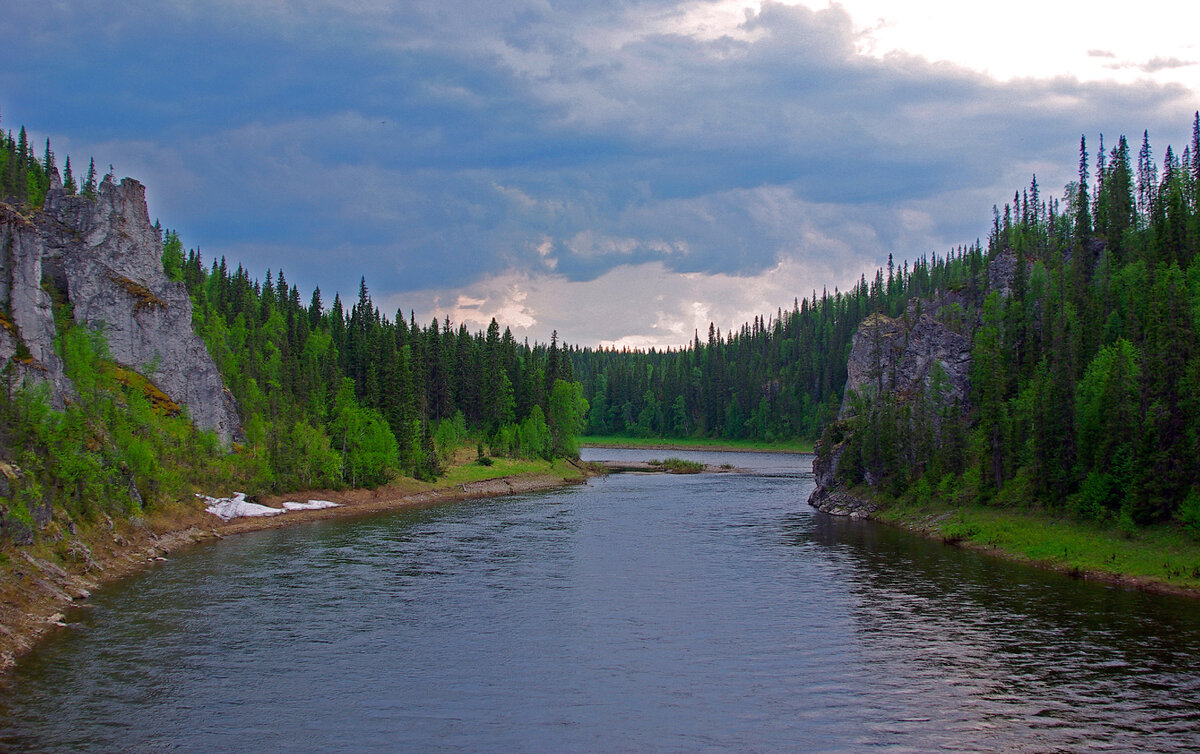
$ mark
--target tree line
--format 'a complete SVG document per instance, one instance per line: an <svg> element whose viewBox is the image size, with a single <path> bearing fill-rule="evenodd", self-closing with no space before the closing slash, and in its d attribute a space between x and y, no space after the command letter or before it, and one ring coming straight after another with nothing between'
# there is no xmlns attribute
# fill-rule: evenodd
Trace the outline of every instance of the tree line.
<svg viewBox="0 0 1200 754"><path fill-rule="evenodd" d="M760 317L725 335L711 323L705 340L696 332L692 345L679 349L637 351L626 349L572 349L574 368L592 405L587 424L588 434L672 438L716 438L765 440L816 439L840 410L852 338L862 320L874 311L899 316L910 298L919 298L976 285L984 263L978 243L896 266L892 259L869 280L865 275L850 290L815 293L770 317Z"/></svg>
<svg viewBox="0 0 1200 754"><path fill-rule="evenodd" d="M165 233L163 260L168 275L184 282L194 302L194 328L203 337L237 403L246 433L242 453L256 460L259 475L276 488L378 485L397 472L425 479L435 478L460 444L473 436L479 453L531 458L578 456L578 438L588 408L569 361L555 334L548 345L520 343L493 319L485 332L470 332L464 323L456 326L447 318L422 325L399 310L390 319L374 304L364 278L355 301L348 308L337 294L327 307L318 286L305 304L282 270L257 282L240 266L231 272L223 258L206 267L195 249L185 253L176 232Z"/></svg>
<svg viewBox="0 0 1200 754"><path fill-rule="evenodd" d="M23 125L15 138L11 131L5 133L0 130L0 200L15 206L40 208L47 193L51 187L52 176L59 176L64 189L71 195L80 194L94 198L97 187L97 180L94 159L90 159L88 168L83 177L77 180L68 155L61 175L58 169L56 156L47 138L43 155L39 159Z"/></svg>

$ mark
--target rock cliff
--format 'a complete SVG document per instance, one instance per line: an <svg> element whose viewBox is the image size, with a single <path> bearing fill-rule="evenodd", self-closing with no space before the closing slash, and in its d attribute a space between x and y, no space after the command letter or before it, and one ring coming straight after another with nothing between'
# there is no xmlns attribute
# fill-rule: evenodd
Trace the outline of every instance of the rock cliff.
<svg viewBox="0 0 1200 754"><path fill-rule="evenodd" d="M109 177L100 184L95 199L69 195L60 188L49 190L42 210L24 214L0 202L0 333L0 363L12 363L17 381L49 382L52 402L60 406L75 394L54 348L55 329L51 291L63 297L70 305L76 322L104 332L112 358L124 367L142 374L176 403L186 408L197 427L215 432L226 445L241 433L234 403L201 339L192 332L192 304L183 283L169 281L162 269L161 233L150 224L143 185L127 177L118 184Z"/></svg>
<svg viewBox="0 0 1200 754"><path fill-rule="evenodd" d="M876 313L864 319L853 337L847 364L847 377L842 405L837 420L817 444L813 468L817 486L809 500L810 504L825 512L856 517L868 515L875 509L873 504L852 494L838 482L837 471L850 435L857 397L871 401L880 396L890 396L901 404L910 404L933 391L937 393L933 398L941 406L969 410L972 332L975 324L966 314L975 307L963 295L951 293L936 300L910 300L903 317L893 318ZM1009 295L1017 266L1016 257L1009 252L997 256L988 265L986 291L997 291L1003 296Z"/></svg>

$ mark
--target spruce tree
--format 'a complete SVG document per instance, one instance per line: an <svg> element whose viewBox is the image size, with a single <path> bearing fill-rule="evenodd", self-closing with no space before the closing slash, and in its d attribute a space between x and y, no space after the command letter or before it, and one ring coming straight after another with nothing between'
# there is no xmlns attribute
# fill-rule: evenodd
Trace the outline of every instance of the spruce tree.
<svg viewBox="0 0 1200 754"><path fill-rule="evenodd" d="M84 182L82 191L83 195L89 198L95 198L97 189L96 169L95 168L94 157L89 160L89 167Z"/></svg>
<svg viewBox="0 0 1200 754"><path fill-rule="evenodd" d="M63 183L63 187L68 195L75 195L78 191L78 186L73 175L69 154L65 159Z"/></svg>

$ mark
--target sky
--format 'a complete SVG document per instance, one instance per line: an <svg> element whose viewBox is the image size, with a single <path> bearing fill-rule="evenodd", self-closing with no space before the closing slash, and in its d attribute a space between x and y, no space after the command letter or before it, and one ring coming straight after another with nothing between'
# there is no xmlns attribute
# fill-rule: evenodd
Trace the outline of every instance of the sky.
<svg viewBox="0 0 1200 754"><path fill-rule="evenodd" d="M6 0L0 30L0 128L27 130L81 173L89 160L146 184L150 213L208 261L221 256L261 278L282 269L306 301L317 285L328 305L336 291L351 303L363 278L383 313L412 312L424 324L436 316L482 331L493 316L519 338L592 346L677 347L714 324L726 332L823 289L846 288L893 257L898 264L986 238L993 211L1036 176L1043 193L1058 196L1077 172L1079 139L1086 136L1093 163L1101 134L1110 147L1122 133L1138 145L1145 129L1159 161L1169 144L1182 153L1200 102L1200 5L1167 0L1082 3L849 0L843 3L743 0L129 0Z"/></svg>

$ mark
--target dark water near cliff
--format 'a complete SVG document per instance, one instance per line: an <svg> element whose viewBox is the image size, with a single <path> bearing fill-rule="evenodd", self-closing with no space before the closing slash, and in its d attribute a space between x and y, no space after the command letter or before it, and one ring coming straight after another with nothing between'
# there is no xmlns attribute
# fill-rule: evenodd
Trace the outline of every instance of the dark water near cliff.
<svg viewBox="0 0 1200 754"><path fill-rule="evenodd" d="M1200 604L1075 581L965 553L875 525L831 518L807 508L809 456L674 453L754 468L753 474L688 476L618 475L566 491L460 504L354 521L327 522L241 536L184 552L146 575L104 591L72 619L82 622L24 662L0 694L0 744L19 750L181 751L414 750L998 750L1162 750L1200 748Z"/></svg>

